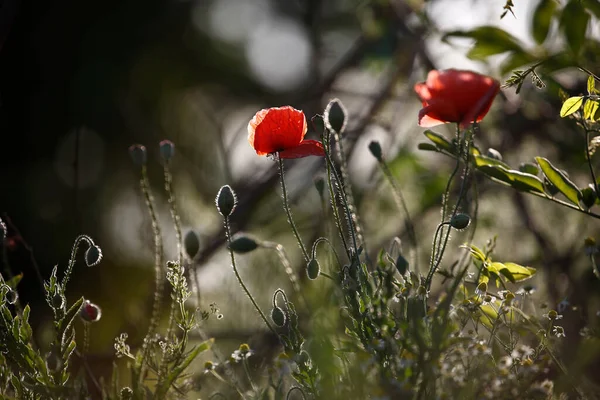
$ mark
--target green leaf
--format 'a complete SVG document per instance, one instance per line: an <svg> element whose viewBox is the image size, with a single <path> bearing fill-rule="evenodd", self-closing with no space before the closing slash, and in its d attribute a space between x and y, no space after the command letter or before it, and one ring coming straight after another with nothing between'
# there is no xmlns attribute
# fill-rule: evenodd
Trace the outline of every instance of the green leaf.
<svg viewBox="0 0 600 400"><path fill-rule="evenodd" d="M554 166L546 159L542 157L536 157L537 162L546 177L566 198L579 207L579 200L583 197L578 187L563 174L559 169Z"/></svg>
<svg viewBox="0 0 600 400"><path fill-rule="evenodd" d="M482 262L486 262L486 257L484 252L476 246L471 244L472 245L462 245L461 248L464 248L468 250L471 254L473 258Z"/></svg>
<svg viewBox="0 0 600 400"><path fill-rule="evenodd" d="M14 290L18 289L17 288L17 286L22 279L23 277L23 273L21 273L19 274L14 276L6 282L7 285Z"/></svg>
<svg viewBox="0 0 600 400"><path fill-rule="evenodd" d="M508 185L519 191L544 193L544 188L543 181L535 175L505 168L500 165L483 165L478 168L478 170L492 178Z"/></svg>
<svg viewBox="0 0 600 400"><path fill-rule="evenodd" d="M524 66L531 64L539 60L535 56L525 51L515 51L517 50L511 52L501 64L500 67L500 71L501 75L505 75L510 73Z"/></svg>
<svg viewBox="0 0 600 400"><path fill-rule="evenodd" d="M588 78L587 83L587 88L588 94L592 95L595 94L596 90L595 89L595 81L594 77L590 75Z"/></svg>
<svg viewBox="0 0 600 400"><path fill-rule="evenodd" d="M597 112L600 107L600 101L596 100L587 99L584 104L583 109L583 114L584 118L591 121L595 121Z"/></svg>
<svg viewBox="0 0 600 400"><path fill-rule="evenodd" d="M479 60L487 58L489 56L499 54L510 51L523 51L522 47L518 39L507 32L499 28L491 26L484 26L468 31L455 31L447 33L443 38L443 41L450 37L458 37L475 39L475 43L472 49L467 54L469 58Z"/></svg>
<svg viewBox="0 0 600 400"><path fill-rule="evenodd" d="M474 158L474 162L477 168L482 167L480 166L488 165L501 166L507 169L510 169L510 166L500 160L483 155L474 155L473 158Z"/></svg>
<svg viewBox="0 0 600 400"><path fill-rule="evenodd" d="M574 113L579 110L583 102L583 96L574 96L576 97L571 97L564 102L561 108L560 113L560 117L565 117Z"/></svg>
<svg viewBox="0 0 600 400"><path fill-rule="evenodd" d="M439 152L439 151L438 147L430 143L419 143L418 145L418 149L421 150L426 151L430 151Z"/></svg>
<svg viewBox="0 0 600 400"><path fill-rule="evenodd" d="M451 143L443 136L437 133L430 130L427 130L423 132L425 136L435 144L438 148L447 152L451 154L455 154L455 146Z"/></svg>
<svg viewBox="0 0 600 400"><path fill-rule="evenodd" d="M503 263L494 263L499 264L498 268L499 272L507 278L510 282L514 283L523 281L532 277L536 272L536 268L526 267L522 266L515 263L509 262Z"/></svg>
<svg viewBox="0 0 600 400"><path fill-rule="evenodd" d="M214 341L214 339L210 339L203 342L194 348L180 364L175 367L170 371L165 379L162 383L157 389L155 394L156 398L163 398L167 393L170 387L198 355L203 352L209 349Z"/></svg>
<svg viewBox="0 0 600 400"><path fill-rule="evenodd" d="M534 11L532 21L532 34L537 44L542 44L546 40L555 10L557 4L555 0L541 0Z"/></svg>
<svg viewBox="0 0 600 400"><path fill-rule="evenodd" d="M584 5L589 11L593 13L594 16L598 19L600 19L600 1L598 0L585 0Z"/></svg>
<svg viewBox="0 0 600 400"><path fill-rule="evenodd" d="M585 37L590 17L583 5L581 0L570 0L564 8L560 20L560 27L564 34L567 43L572 52L576 55L580 54L580 50L585 41Z"/></svg>

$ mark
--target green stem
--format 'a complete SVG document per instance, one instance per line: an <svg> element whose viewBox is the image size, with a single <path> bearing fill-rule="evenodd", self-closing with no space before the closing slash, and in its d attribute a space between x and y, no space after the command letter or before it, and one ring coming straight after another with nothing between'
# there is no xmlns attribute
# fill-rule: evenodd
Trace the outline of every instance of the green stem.
<svg viewBox="0 0 600 400"><path fill-rule="evenodd" d="M267 326L272 332L274 335L279 336L275 330L268 321L266 317L247 288L238 272L233 251L229 249L230 256L233 270L236 277L240 285ZM227 238L228 243L231 244L231 235L229 221L229 217L225 217L225 227Z"/></svg>
<svg viewBox="0 0 600 400"><path fill-rule="evenodd" d="M413 260L414 270L418 270L418 244L413 222L412 222L408 208L399 186L396 181L387 164L382 158L379 163L379 164L392 189L393 196L397 206L405 212L406 224L408 230L408 234L413 246Z"/></svg>
<svg viewBox="0 0 600 400"><path fill-rule="evenodd" d="M278 162L282 192L283 206L289 223L300 247L306 263L309 261L309 256L292 217L288 202L287 192L285 184L283 162L282 158L278 154Z"/></svg>
<svg viewBox="0 0 600 400"><path fill-rule="evenodd" d="M585 136L586 136L585 140L586 156L587 161L594 187L597 196L600 196L600 192L598 187L598 183L596 177L592 164L591 160L591 156L589 146L589 134L590 132L587 127L585 120L583 120L583 125L585 132Z"/></svg>
<svg viewBox="0 0 600 400"><path fill-rule="evenodd" d="M155 275L155 288L152 313L149 327L142 348L142 356L139 360L140 376L139 375L140 383L145 379L144 373L145 367L144 361L148 354L150 339L153 335L158 325L160 314L160 307L162 300L162 293L164 285L163 272L163 264L164 260L162 240L162 236L154 204L154 200L151 191L146 166L144 165L141 170L141 174L140 187L144 195L145 201L152 223L152 228L154 237Z"/></svg>
<svg viewBox="0 0 600 400"><path fill-rule="evenodd" d="M93 241L89 236L85 235L81 235L76 238L72 248L68 266L64 276L61 284L64 291L71 275L73 269L76 262L76 258L80 243L85 240L90 248L95 245Z"/></svg>

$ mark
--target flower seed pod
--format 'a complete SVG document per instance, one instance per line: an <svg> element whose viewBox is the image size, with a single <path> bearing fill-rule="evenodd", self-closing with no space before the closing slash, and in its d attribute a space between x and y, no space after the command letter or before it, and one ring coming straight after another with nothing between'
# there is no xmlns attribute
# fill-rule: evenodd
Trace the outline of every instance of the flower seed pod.
<svg viewBox="0 0 600 400"><path fill-rule="evenodd" d="M221 215L225 218L229 217L233 212L237 204L237 199L235 193L229 185L224 185L219 191L216 198L216 204L217 208Z"/></svg>
<svg viewBox="0 0 600 400"><path fill-rule="evenodd" d="M382 161L382 152L381 145L376 141L371 141L368 147L372 155L380 162Z"/></svg>
<svg viewBox="0 0 600 400"><path fill-rule="evenodd" d="M589 186L582 189L581 190L582 195L581 202L585 205L587 209L591 208L595 203L597 199L597 195L595 191L594 185L590 184Z"/></svg>
<svg viewBox="0 0 600 400"><path fill-rule="evenodd" d="M459 213L452 217L450 221L450 225L455 229L460 230L465 229L469 226L471 219L469 215L463 213Z"/></svg>
<svg viewBox="0 0 600 400"><path fill-rule="evenodd" d="M200 241L198 236L196 232L191 230L186 233L183 242L184 249L188 257L192 260L196 257L200 249Z"/></svg>
<svg viewBox="0 0 600 400"><path fill-rule="evenodd" d="M66 306L66 300L63 294L59 293L57 293L51 298L52 304L52 308L60 310L64 310Z"/></svg>
<svg viewBox="0 0 600 400"><path fill-rule="evenodd" d="M163 160L167 161L171 160L174 155L175 147L175 145L169 140L164 140L159 143L160 153L163 159Z"/></svg>
<svg viewBox="0 0 600 400"><path fill-rule="evenodd" d="M95 245L92 245L86 250L85 255L85 261L87 266L90 267L94 266L98 264L99 264L102 259L102 252L99 246Z"/></svg>
<svg viewBox="0 0 600 400"><path fill-rule="evenodd" d="M345 129L347 121L347 113L346 109L338 98L333 98L328 104L324 112L324 120L327 128L334 131L338 133L342 133Z"/></svg>
<svg viewBox="0 0 600 400"><path fill-rule="evenodd" d="M80 311L80 317L86 322L97 322L101 317L101 308L96 305L92 303L88 300L86 300L83 305Z"/></svg>
<svg viewBox="0 0 600 400"><path fill-rule="evenodd" d="M235 235L228 247L231 250L236 253L240 253L241 254L250 252L254 250L259 247L258 242L254 239L246 235L242 234L237 234L239 235Z"/></svg>
<svg viewBox="0 0 600 400"><path fill-rule="evenodd" d="M134 393L132 389L128 387L123 387L120 392L120 399L123 400L129 400L133 399Z"/></svg>
<svg viewBox="0 0 600 400"><path fill-rule="evenodd" d="M272 309L271 314L271 318L273 322L277 327L281 327L285 326L286 322L287 319L285 314L281 308L277 306L276 306Z"/></svg>
<svg viewBox="0 0 600 400"><path fill-rule="evenodd" d="M307 265L307 270L306 268L308 279L313 280L317 279L320 273L320 266L317 260L313 258L314 259L311 259Z"/></svg>
<svg viewBox="0 0 600 400"><path fill-rule="evenodd" d="M129 147L129 153L132 160L135 165L139 166L143 166L146 164L147 160L147 154L145 146L139 144L135 144Z"/></svg>

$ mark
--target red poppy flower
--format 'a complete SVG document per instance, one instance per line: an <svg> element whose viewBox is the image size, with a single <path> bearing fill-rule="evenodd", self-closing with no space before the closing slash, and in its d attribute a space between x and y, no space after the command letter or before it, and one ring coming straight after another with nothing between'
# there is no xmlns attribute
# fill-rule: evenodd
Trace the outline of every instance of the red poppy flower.
<svg viewBox="0 0 600 400"><path fill-rule="evenodd" d="M419 113L419 126L430 127L449 122L460 123L462 128L474 122L480 122L488 112L494 99L500 88L499 82L493 78L470 71L449 69L444 71L433 70L429 72L426 82L417 83L414 88L423 105Z"/></svg>
<svg viewBox="0 0 600 400"><path fill-rule="evenodd" d="M284 158L298 158L313 155L320 156L324 156L324 152L322 144L318 141L314 140L303 140L307 130L307 124L305 116L303 112L288 106L259 110L248 124L248 140L259 156L275 153L279 153L279 157Z"/></svg>

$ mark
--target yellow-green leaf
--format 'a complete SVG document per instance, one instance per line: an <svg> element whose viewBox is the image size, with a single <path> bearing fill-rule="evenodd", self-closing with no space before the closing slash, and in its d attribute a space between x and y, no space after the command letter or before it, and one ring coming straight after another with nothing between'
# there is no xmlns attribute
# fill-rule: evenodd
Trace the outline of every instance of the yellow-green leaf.
<svg viewBox="0 0 600 400"><path fill-rule="evenodd" d="M498 165L503 167L507 169L511 169L510 168L507 164L500 160L483 155L475 155L473 156L476 167L480 167L484 165Z"/></svg>
<svg viewBox="0 0 600 400"><path fill-rule="evenodd" d="M584 104L583 108L583 112L584 118L591 121L595 121L596 115L597 112L600 106L600 103L596 100L587 99Z"/></svg>
<svg viewBox="0 0 600 400"><path fill-rule="evenodd" d="M590 75L588 78L587 83L587 88L588 94L592 95L595 94L595 81L594 77Z"/></svg>
<svg viewBox="0 0 600 400"><path fill-rule="evenodd" d="M559 169L554 166L546 159L542 157L536 157L537 162L547 179L569 200L574 204L579 207L579 200L583 197L578 187L563 174Z"/></svg>
<svg viewBox="0 0 600 400"><path fill-rule="evenodd" d="M474 259L484 262L486 261L486 257L484 252L476 246L471 244L472 245L462 245L461 248L465 248L466 249L470 252Z"/></svg>
<svg viewBox="0 0 600 400"><path fill-rule="evenodd" d="M499 268L499 272L503 275L510 281L513 283L520 282L530 278L536 273L536 269L534 268L522 266L515 263L510 262L502 263L502 267Z"/></svg>
<svg viewBox="0 0 600 400"><path fill-rule="evenodd" d="M537 176L519 171L506 168L500 165L481 165L478 170L496 180L504 183L520 191L545 193L543 183Z"/></svg>
<svg viewBox="0 0 600 400"><path fill-rule="evenodd" d="M583 101L583 96L578 96L574 97L571 97L566 100L563 104L560 111L560 117L565 117L574 113L580 109L582 105Z"/></svg>
<svg viewBox="0 0 600 400"><path fill-rule="evenodd" d="M447 152L451 154L455 154L455 146L451 143L443 136L435 132L430 130L424 131L424 135L435 144L438 148Z"/></svg>

